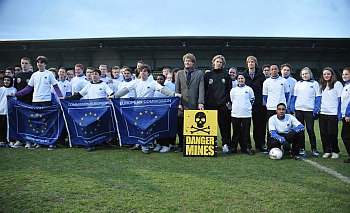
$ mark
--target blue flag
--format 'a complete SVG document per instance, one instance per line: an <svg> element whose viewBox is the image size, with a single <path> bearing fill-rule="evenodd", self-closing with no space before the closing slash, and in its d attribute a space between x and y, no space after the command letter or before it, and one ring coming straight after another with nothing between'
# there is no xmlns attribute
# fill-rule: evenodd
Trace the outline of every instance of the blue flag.
<svg viewBox="0 0 350 213"><path fill-rule="evenodd" d="M113 106L111 102L105 99L98 99L86 100L61 100L61 104L62 108L71 145L94 146L100 143L111 140L117 138L117 130Z"/></svg>
<svg viewBox="0 0 350 213"><path fill-rule="evenodd" d="M62 113L59 106L56 105L52 106L37 106L29 105L11 98L8 98L8 129L9 131L8 136L8 140L22 140L26 142L30 142L45 145L54 145L58 140L61 134L64 123Z"/></svg>
<svg viewBox="0 0 350 213"><path fill-rule="evenodd" d="M170 137L175 137L177 130L177 116L178 98L174 97L164 97L158 98L123 99L112 99L116 112L120 140L122 144L147 144L159 138Z"/></svg>

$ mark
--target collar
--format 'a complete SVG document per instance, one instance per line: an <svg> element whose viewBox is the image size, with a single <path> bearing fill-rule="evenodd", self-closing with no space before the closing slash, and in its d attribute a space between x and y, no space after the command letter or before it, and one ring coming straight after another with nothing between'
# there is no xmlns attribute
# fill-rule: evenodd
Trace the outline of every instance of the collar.
<svg viewBox="0 0 350 213"><path fill-rule="evenodd" d="M81 77L85 76L83 72L82 74L78 75L75 76L77 77Z"/></svg>
<svg viewBox="0 0 350 213"><path fill-rule="evenodd" d="M346 82L345 81L344 86L350 84L350 81Z"/></svg>
<svg viewBox="0 0 350 213"><path fill-rule="evenodd" d="M241 86L237 85L238 87L242 87L242 88L246 85L244 84Z"/></svg>
<svg viewBox="0 0 350 213"><path fill-rule="evenodd" d="M315 81L312 79L308 80L305 82L309 82L313 83ZM304 80L300 80L300 82L304 82Z"/></svg>
<svg viewBox="0 0 350 213"><path fill-rule="evenodd" d="M99 84L103 82L103 81L100 80L99 82L95 83L92 81L91 80L91 84Z"/></svg>
<svg viewBox="0 0 350 213"><path fill-rule="evenodd" d="M277 79L281 76L277 75L276 77L271 76L269 77L273 79Z"/></svg>
<svg viewBox="0 0 350 213"><path fill-rule="evenodd" d="M128 79L124 79L125 82L129 82L133 80L134 79L130 78Z"/></svg>
<svg viewBox="0 0 350 213"><path fill-rule="evenodd" d="M279 120L284 120L285 119L285 115L281 118L278 117L278 114L277 117Z"/></svg>

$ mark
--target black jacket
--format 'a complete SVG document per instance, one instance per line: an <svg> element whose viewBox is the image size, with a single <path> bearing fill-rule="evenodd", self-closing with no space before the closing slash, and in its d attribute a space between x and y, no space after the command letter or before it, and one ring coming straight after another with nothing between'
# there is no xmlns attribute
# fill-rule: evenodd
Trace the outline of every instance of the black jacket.
<svg viewBox="0 0 350 213"><path fill-rule="evenodd" d="M204 77L205 99L205 104L206 106L217 107L226 105L226 103L230 102L230 91L232 87L232 81L228 73L228 72L225 71L221 69L217 70L214 69L209 72L205 73Z"/></svg>
<svg viewBox="0 0 350 213"><path fill-rule="evenodd" d="M264 74L258 69L256 69L255 74L253 79L252 80L249 74L249 70L248 69L244 71L245 79L245 84L249 86L253 89L255 97L255 100L253 106L262 106L263 104L263 97L262 93L263 89L263 83L265 80L266 79Z"/></svg>

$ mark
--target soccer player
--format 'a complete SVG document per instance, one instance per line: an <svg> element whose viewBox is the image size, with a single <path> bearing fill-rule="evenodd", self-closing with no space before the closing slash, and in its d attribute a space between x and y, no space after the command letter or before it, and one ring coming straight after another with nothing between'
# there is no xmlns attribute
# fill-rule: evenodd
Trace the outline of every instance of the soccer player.
<svg viewBox="0 0 350 213"><path fill-rule="evenodd" d="M342 74L342 78L345 83L342 93L341 98L341 104L342 120L343 122L341 136L346 149L349 156L350 157L350 67L346 67L348 68L344 68ZM350 163L350 158L347 158L344 162L345 163Z"/></svg>
<svg viewBox="0 0 350 213"><path fill-rule="evenodd" d="M268 142L268 149L270 150L273 148L281 148L283 145L284 154L292 156L295 160L300 160L302 159L298 156L299 152L299 144L300 138L304 136L301 134L304 130L304 126L293 116L289 114L286 114L286 107L285 103L280 103L277 105L276 114L269 118L268 126L271 137ZM292 150L290 144L292 144Z"/></svg>
<svg viewBox="0 0 350 213"><path fill-rule="evenodd" d="M321 139L324 153L322 158L326 158L330 157L334 159L339 158L338 133L338 120L342 120L341 111L341 96L343 88L342 84L338 81L335 73L332 68L328 67L323 69L322 76L320 79L320 83L322 97L321 102L321 106L319 118L319 126Z"/></svg>
<svg viewBox="0 0 350 213"><path fill-rule="evenodd" d="M317 117L320 109L321 101L321 96L319 84L318 82L313 80L313 73L307 66L301 70L300 75L302 79L295 84L294 90L294 94L291 99L290 109L292 113L295 113L296 117L302 124L306 123L306 128L309 136L309 140L311 145L312 155L315 157L319 157L319 154L317 150L316 137L314 130L314 121ZM306 155L305 146L305 137L304 135L300 143L300 155L304 156Z"/></svg>
<svg viewBox="0 0 350 213"><path fill-rule="evenodd" d="M168 88L161 85L155 81L150 81L148 80L151 70L149 66L148 65L144 65L140 68L140 72L139 76L140 78L134 81L127 87L125 87L120 90L115 94L114 95L109 97L110 98L119 98L127 94L134 89L136 98L150 97L154 97L155 90L156 91L158 91L168 96L174 96L181 97L181 95L177 93L170 91ZM142 151L145 155L150 153L149 148L147 145L141 145Z"/></svg>

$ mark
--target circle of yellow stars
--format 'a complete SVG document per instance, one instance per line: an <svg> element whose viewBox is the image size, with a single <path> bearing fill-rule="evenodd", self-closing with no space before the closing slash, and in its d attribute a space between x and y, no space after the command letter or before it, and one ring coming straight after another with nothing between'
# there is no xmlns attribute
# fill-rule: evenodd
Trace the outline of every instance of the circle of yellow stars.
<svg viewBox="0 0 350 213"><path fill-rule="evenodd" d="M80 120L82 121L78 124L81 126L82 126L83 122L84 121L86 117L91 116L97 117L96 118L97 122L98 122L95 127L95 129L94 127L92 132L92 130L88 131L86 129L82 128L81 129L85 135L89 135L89 134L91 135L98 131L98 129L97 128L101 126L100 122L100 118L96 116L98 115L96 113L88 112L90 113L85 113L83 117L82 116Z"/></svg>
<svg viewBox="0 0 350 213"><path fill-rule="evenodd" d="M153 111L144 110L143 113L141 110L138 114L140 115L138 116L137 117L136 115L134 124L137 128L138 123L137 122L141 116L148 114L152 116L150 117L154 117L156 120L158 117L156 114L155 116ZM150 134L153 130L153 128L152 127L147 130L149 131L142 131L139 133L143 134L147 134L146 135ZM155 126L156 126L155 122L152 126L154 127ZM136 129L140 130L139 128Z"/></svg>
<svg viewBox="0 0 350 213"><path fill-rule="evenodd" d="M47 119L42 116L42 115L38 113L34 114L32 114L34 113L30 114L30 119L28 119L29 126L31 127L33 132L38 134L39 133L44 133L47 129L48 124L45 122L46 120ZM35 125L34 120L32 120L37 118L40 118L41 119L40 122L41 123L38 128L38 124Z"/></svg>

